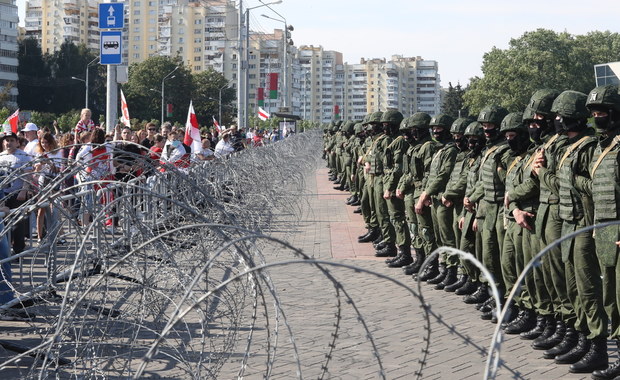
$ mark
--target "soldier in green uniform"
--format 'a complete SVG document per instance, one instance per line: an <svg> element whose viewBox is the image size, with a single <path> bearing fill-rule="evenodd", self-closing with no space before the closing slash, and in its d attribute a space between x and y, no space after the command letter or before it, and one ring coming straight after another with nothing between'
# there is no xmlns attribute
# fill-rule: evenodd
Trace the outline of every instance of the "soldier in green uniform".
<svg viewBox="0 0 620 380"><path fill-rule="evenodd" d="M373 189L373 184L374 174L371 175L368 161L371 150L375 141L380 137L381 131L379 124L383 112L375 112L369 116L366 125L368 134L364 144L364 154L357 160L364 177L364 190L362 194L361 205L362 212L365 220L368 220L366 233L358 237L358 242L371 242L382 238L379 222L377 217L373 199L374 194Z"/></svg>
<svg viewBox="0 0 620 380"><path fill-rule="evenodd" d="M493 105L483 107L477 119L483 126L487 146L482 158L476 187L470 196L464 199L464 207L471 207L476 202L476 210L477 226L481 231L482 253L483 263L493 276L493 280L501 293L505 292L501 271L501 264L500 251L503 244L504 233L503 216L504 185L508 159L510 154L507 142L500 132L501 122L508 113L506 109ZM480 303L489 299L487 285L484 281L475 293L465 297L464 302L469 303ZM490 310L482 314L482 319L492 319L493 315Z"/></svg>
<svg viewBox="0 0 620 380"><path fill-rule="evenodd" d="M364 128L360 122L356 122L353 127L353 135L349 142L348 147L351 156L350 163L347 169L351 186L351 197L346 201L347 205L358 206L360 203L361 194L360 179L357 173L358 166L357 162L360 156L364 137Z"/></svg>
<svg viewBox="0 0 620 380"><path fill-rule="evenodd" d="M482 156L482 152L486 144L486 140L482 125L476 121L469 124L464 132L467 139L469 151L466 163L466 187L461 202L472 194L475 188L479 175L478 173ZM459 217L458 224L461 231L461 238L459 242L459 249L474 255L478 261L482 262L481 234L479 229L475 226L476 220L476 211L470 204L467 208L463 205L461 213ZM479 289L480 283L480 270L472 263L466 260L462 260L461 263L469 280L462 286L454 291L456 295L470 295Z"/></svg>
<svg viewBox="0 0 620 380"><path fill-rule="evenodd" d="M523 270L526 263L523 246L524 229L520 222L532 224L533 200L538 198L537 184L530 180L530 175L526 165L528 157L529 135L527 128L523 120L523 113L515 112L506 116L502 122L500 131L504 134L510 148L510 157L506 171L505 190L506 194L515 193L527 193L527 196L520 196L518 201L505 202L503 215L505 232L501 255L502 275L507 292L511 291L516 282L517 278ZM514 308L510 304L512 321L505 326L504 332L508 334L517 334L528 331L534 327L536 322L536 317L532 295L534 288L532 284L534 280L533 276L530 272L526 277L525 284L519 296L515 297L515 303L519 309L518 317L514 318Z"/></svg>
<svg viewBox="0 0 620 380"><path fill-rule="evenodd" d="M413 201L416 208L420 196L423 192L425 188L433 156L442 145L432 139L429 129L430 117L428 122L419 124L414 127L413 135L417 142L412 152L410 166L411 172L409 180L412 182L413 196ZM417 234L414 248L421 248L422 255L429 254L437 248L436 238L430 209L427 207L416 211ZM439 274L438 260L436 258L426 269L420 276L420 281L425 281L435 277Z"/></svg>
<svg viewBox="0 0 620 380"><path fill-rule="evenodd" d="M424 190L420 195L416 205L416 215L424 214L426 206L430 206L432 224L434 229L434 236L436 237L438 246L456 247L456 239L453 228L453 219L452 210L441 203L441 197L449 180L459 151L452 139L450 131L454 118L444 114L439 114L432 118L430 123L433 139L436 143L437 150L432 157ZM456 282L459 259L444 253L442 259L445 269L436 276L428 280L428 284L435 284L437 289L441 289Z"/></svg>
<svg viewBox="0 0 620 380"><path fill-rule="evenodd" d="M573 239L569 239L561 244L562 257L566 267L565 271L568 296L572 302L576 315L575 327L567 327L563 341L543 354L547 358L555 356L555 362L559 364L573 364L569 371L580 372L590 350L592 345L597 352L604 351L606 356L607 316L603 307L602 288L599 263L596 256L594 240L591 231L582 233ZM565 130L568 138L567 145L557 166L559 182L559 215L563 221L561 234L566 235L593 223L593 205L592 196L587 184L590 180L590 168L597 140L593 135L593 130L586 125L589 112L585 106L587 95L574 91L564 91L554 101L551 111L556 113L555 124ZM604 361L607 367L607 356Z"/></svg>
<svg viewBox="0 0 620 380"><path fill-rule="evenodd" d="M473 121L462 117L455 120L450 128L450 132L457 151L455 162L446 187L441 196L441 202L448 212L452 212L452 228L455 239L455 248L459 248L461 237L461 231L459 227L459 221L463 208L462 202L467 184L468 161L469 150L467 137L465 136L466 128ZM465 284L468 280L468 275L463 271L460 277L452 283L447 285L443 284L445 292L454 292ZM458 256L455 261L459 264Z"/></svg>
<svg viewBox="0 0 620 380"><path fill-rule="evenodd" d="M594 202L594 223L600 223L620 219L620 170L619 166L620 158L620 97L617 86L607 85L594 88L588 96L587 107L594 119L594 123L600 135L599 142L594 154L593 163L590 168L590 174L593 180L589 183ZM618 259L618 243L620 239L620 229L618 224L601 229L595 231L596 252L602 272L603 302L608 316L611 322L611 339L615 340L618 351L620 352L620 263ZM572 372L590 372L594 370L592 377L596 379L613 379L620 376L620 358L606 369L607 353L603 344L597 345L593 343L589 352L580 361L573 365Z"/></svg>
<svg viewBox="0 0 620 380"><path fill-rule="evenodd" d="M524 115L524 118L531 117L528 121L530 137L537 148L532 165L532 180L539 181L539 204L536 210L534 231L527 229L524 242L526 256L528 236L530 242L539 244L531 244L530 257L547 245L558 239L561 235L562 221L559 217L559 181L556 175L557 164L565 147L567 139L563 130L555 128L554 123L555 115L551 111L553 102L561 92L551 89L540 89L533 94L528 104L527 111L532 114ZM532 343L533 348L539 350L546 350L552 348L563 340L567 325L574 326L575 314L566 289L565 265L562 259L560 247L553 247L549 253L542 258L541 270L545 286L552 303L553 315L547 315L543 332ZM527 339L532 336L529 332L521 335ZM539 279L536 283L537 289L542 285ZM544 167L538 163L542 161L546 162Z"/></svg>
<svg viewBox="0 0 620 380"><path fill-rule="evenodd" d="M414 211L415 203L415 191L416 173L415 166L417 161L415 157L420 156L420 149L428 150L428 145L432 143L429 131L429 123L431 119L430 115L422 112L417 112L408 118L405 127L406 129L405 138L410 141L410 146L407 151L403 168L403 174L398 183L396 191L396 197L404 200L406 213L406 218L412 240L412 245L416 253L415 261L403 268L405 274L409 275L418 273L420 267L424 261L426 252L425 253L422 241L419 235L418 220Z"/></svg>
<svg viewBox="0 0 620 380"><path fill-rule="evenodd" d="M411 145L405 137L403 126L406 126L406 121L398 111L386 111L386 113L390 112L394 112L394 116L389 117L402 120L399 125L399 136L394 139L386 149L385 160L385 172L383 178L384 192L383 197L386 199L391 223L395 231L398 254L394 259L388 259L386 262L389 267L402 267L412 263L411 246L411 238L406 218L406 213L404 199L400 198L396 196L396 189L406 165L406 153Z"/></svg>

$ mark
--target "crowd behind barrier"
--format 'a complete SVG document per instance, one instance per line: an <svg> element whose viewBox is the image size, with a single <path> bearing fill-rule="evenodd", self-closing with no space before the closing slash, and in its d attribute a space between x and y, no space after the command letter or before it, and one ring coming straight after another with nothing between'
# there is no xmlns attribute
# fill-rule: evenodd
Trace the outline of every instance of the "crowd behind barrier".
<svg viewBox="0 0 620 380"><path fill-rule="evenodd" d="M132 130L119 128L110 137L86 120L77 126L73 136L54 136L45 130L38 138L42 143L17 166L14 159L2 161L2 156L21 156L22 137L9 132L1 135L4 151L0 156L0 187L6 190L3 200L16 200L0 210L3 216L0 231L0 326L0 346L13 355L0 357L0 367L20 379L62 373L71 376L134 376L136 368L157 368L172 357L177 363L172 370L202 378L217 378L218 356L223 360L237 341L244 309L259 307L260 281L269 282L261 273L244 276L223 287L221 283L262 262L259 245L262 234L271 225L275 208L295 208L304 182L302 173L315 162L320 143L317 132L304 133L272 144L253 136L247 140L232 128L219 135L232 140L233 151L221 154L210 150L212 140L203 140L204 151L191 153L181 141L184 133L164 124L158 136L153 125L147 125L146 138L152 137L153 146L147 148ZM211 302L196 301L213 289L219 289ZM225 333L210 334L210 327L215 324ZM37 132L29 125L25 133Z"/></svg>

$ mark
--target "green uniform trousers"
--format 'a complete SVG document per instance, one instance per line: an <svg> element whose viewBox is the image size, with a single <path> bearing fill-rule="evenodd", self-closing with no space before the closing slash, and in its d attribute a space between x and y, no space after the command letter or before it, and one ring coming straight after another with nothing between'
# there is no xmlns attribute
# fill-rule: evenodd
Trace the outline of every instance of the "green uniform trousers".
<svg viewBox="0 0 620 380"><path fill-rule="evenodd" d="M523 229L514 220L510 219L507 222L507 228L505 232L501 256L501 266L502 276L506 289L506 293L510 292L515 284L518 277L523 270L524 266L524 259L522 241L523 243ZM513 299L519 307L533 310L533 302L530 287L532 287L533 277L531 271L526 277L524 283L521 288L521 293Z"/></svg>
<svg viewBox="0 0 620 380"><path fill-rule="evenodd" d="M482 253L483 263L493 276L495 284L502 293L506 290L503 283L501 268L501 248L503 245L504 235L503 208L501 204L497 203L491 203L481 199L479 207L484 210L483 226L478 226L481 230L482 242Z"/></svg>
<svg viewBox="0 0 620 380"><path fill-rule="evenodd" d="M399 199L394 194L390 199L386 200L389 214L390 222L394 231L395 237L395 244L400 247L409 247L411 244L411 239L406 219L405 202L403 199Z"/></svg>
<svg viewBox="0 0 620 380"><path fill-rule="evenodd" d="M482 263L481 246L481 235L479 231L473 231L473 223L475 219L475 214L466 211L464 218L463 228L461 231L461 235L459 247L460 250L470 253L475 256L478 261ZM461 264L463 267L464 271L468 276L470 281L474 282L480 280L481 272L479 268L468 260L461 259Z"/></svg>
<svg viewBox="0 0 620 380"><path fill-rule="evenodd" d="M557 297L553 284L551 274L549 257L546 255L538 262L541 264L532 268L533 280L532 284L526 283L528 290L533 296L533 305L538 315L545 316L550 316L555 314L554 307L551 294L549 292L550 289L554 297ZM541 246L540 241L534 227L533 230L523 229L523 244L524 264L529 263L532 259L540 250ZM531 219L530 225L535 226L535 219Z"/></svg>
<svg viewBox="0 0 620 380"><path fill-rule="evenodd" d="M395 232L390 220L390 215L388 209L387 202L383 197L384 189L382 175L375 175L373 179L373 193L372 202L373 200L376 215L381 231L382 237L384 241L391 244L395 243Z"/></svg>
<svg viewBox="0 0 620 380"><path fill-rule="evenodd" d="M595 246L591 231L580 234L573 239L563 241L561 245L562 255L566 269L566 279L568 296L571 300L576 313L575 329L584 333L589 332L588 338L590 339L601 336L607 336L608 318L604 310L602 289L601 272L595 250ZM585 226L583 218L577 222L564 221L562 227L562 235L565 236Z"/></svg>

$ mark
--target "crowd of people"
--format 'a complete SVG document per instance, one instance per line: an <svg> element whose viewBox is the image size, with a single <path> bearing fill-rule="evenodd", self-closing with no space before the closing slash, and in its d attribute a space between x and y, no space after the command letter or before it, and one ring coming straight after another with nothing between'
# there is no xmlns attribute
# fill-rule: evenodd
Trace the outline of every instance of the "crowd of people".
<svg viewBox="0 0 620 380"><path fill-rule="evenodd" d="M557 240L588 226L620 219L620 96L615 85L596 87L589 93L543 89L536 91L522 112L511 112L494 104L484 107L475 120L418 112L405 119L397 109L368 114L362 122L345 121L330 124L324 132L324 151L336 189L351 192L346 204L359 207L354 211L362 215L368 231L358 237L359 243L373 243L378 257L386 257L386 264L444 291L462 295L465 303L476 305L483 319L497 323L496 305L489 293L489 282L493 282L505 300L525 267L539 251ZM615 224L594 230L582 231L554 246L527 275L520 293L508 307L510 314L502 327L505 334L517 334L557 364L570 364L569 371L575 373L592 373L594 379L620 379L620 360L608 364L607 339L612 338L620 351L620 264L619 259L620 227ZM474 255L493 275L487 279L475 265L455 254L442 254L421 271L422 264L430 253L442 246L456 248Z"/></svg>
<svg viewBox="0 0 620 380"><path fill-rule="evenodd" d="M193 163L225 159L230 155L250 147L258 147L278 138L277 129L266 133L256 128L251 129L247 134L233 126L219 130L208 131L202 137L201 148L196 151L184 143L185 132L167 121L159 127L151 122L136 131L126 126L117 125L112 133L108 133L92 121L90 109L83 109L79 120L74 129L62 134L55 122L51 129L47 127L40 128L32 122L23 123L16 134L11 130L0 133L0 186L2 190L0 201L0 212L7 216L53 183L62 191L92 190L94 195L114 181L126 182L136 178L147 178L159 172L170 170L186 171ZM45 219L48 208L41 207L32 215L36 223L31 223L28 217L23 218L12 227L10 236L5 233L0 239L0 260L22 252L26 249L28 237L35 237L40 244L45 235ZM0 305L9 302L14 296L11 286L10 263L4 263L0 272ZM91 223L90 209L93 201L108 204L111 200L112 192L104 192L102 199L94 199L95 195L86 196L77 217L82 226ZM18 309L0 310L0 320L30 320L33 316ZM105 223L111 230L115 221L109 217ZM65 241L61 235L57 242L62 245ZM4 229L0 220L0 230Z"/></svg>

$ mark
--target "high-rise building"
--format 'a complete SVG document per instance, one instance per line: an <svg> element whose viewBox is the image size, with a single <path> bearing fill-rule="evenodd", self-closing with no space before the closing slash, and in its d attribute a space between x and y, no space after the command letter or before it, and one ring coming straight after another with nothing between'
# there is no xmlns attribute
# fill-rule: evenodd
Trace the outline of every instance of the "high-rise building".
<svg viewBox="0 0 620 380"><path fill-rule="evenodd" d="M17 40L18 32L18 11L14 0L0 0L0 91L5 92L8 86L9 105L16 107L16 103L18 91L16 85L18 78L17 72L18 62L18 44Z"/></svg>
<svg viewBox="0 0 620 380"><path fill-rule="evenodd" d="M37 39L44 53L52 53L58 49L64 41L70 41L76 44L84 44L95 52L99 50L98 5L99 1L93 0L30 0L26 2L25 36Z"/></svg>

